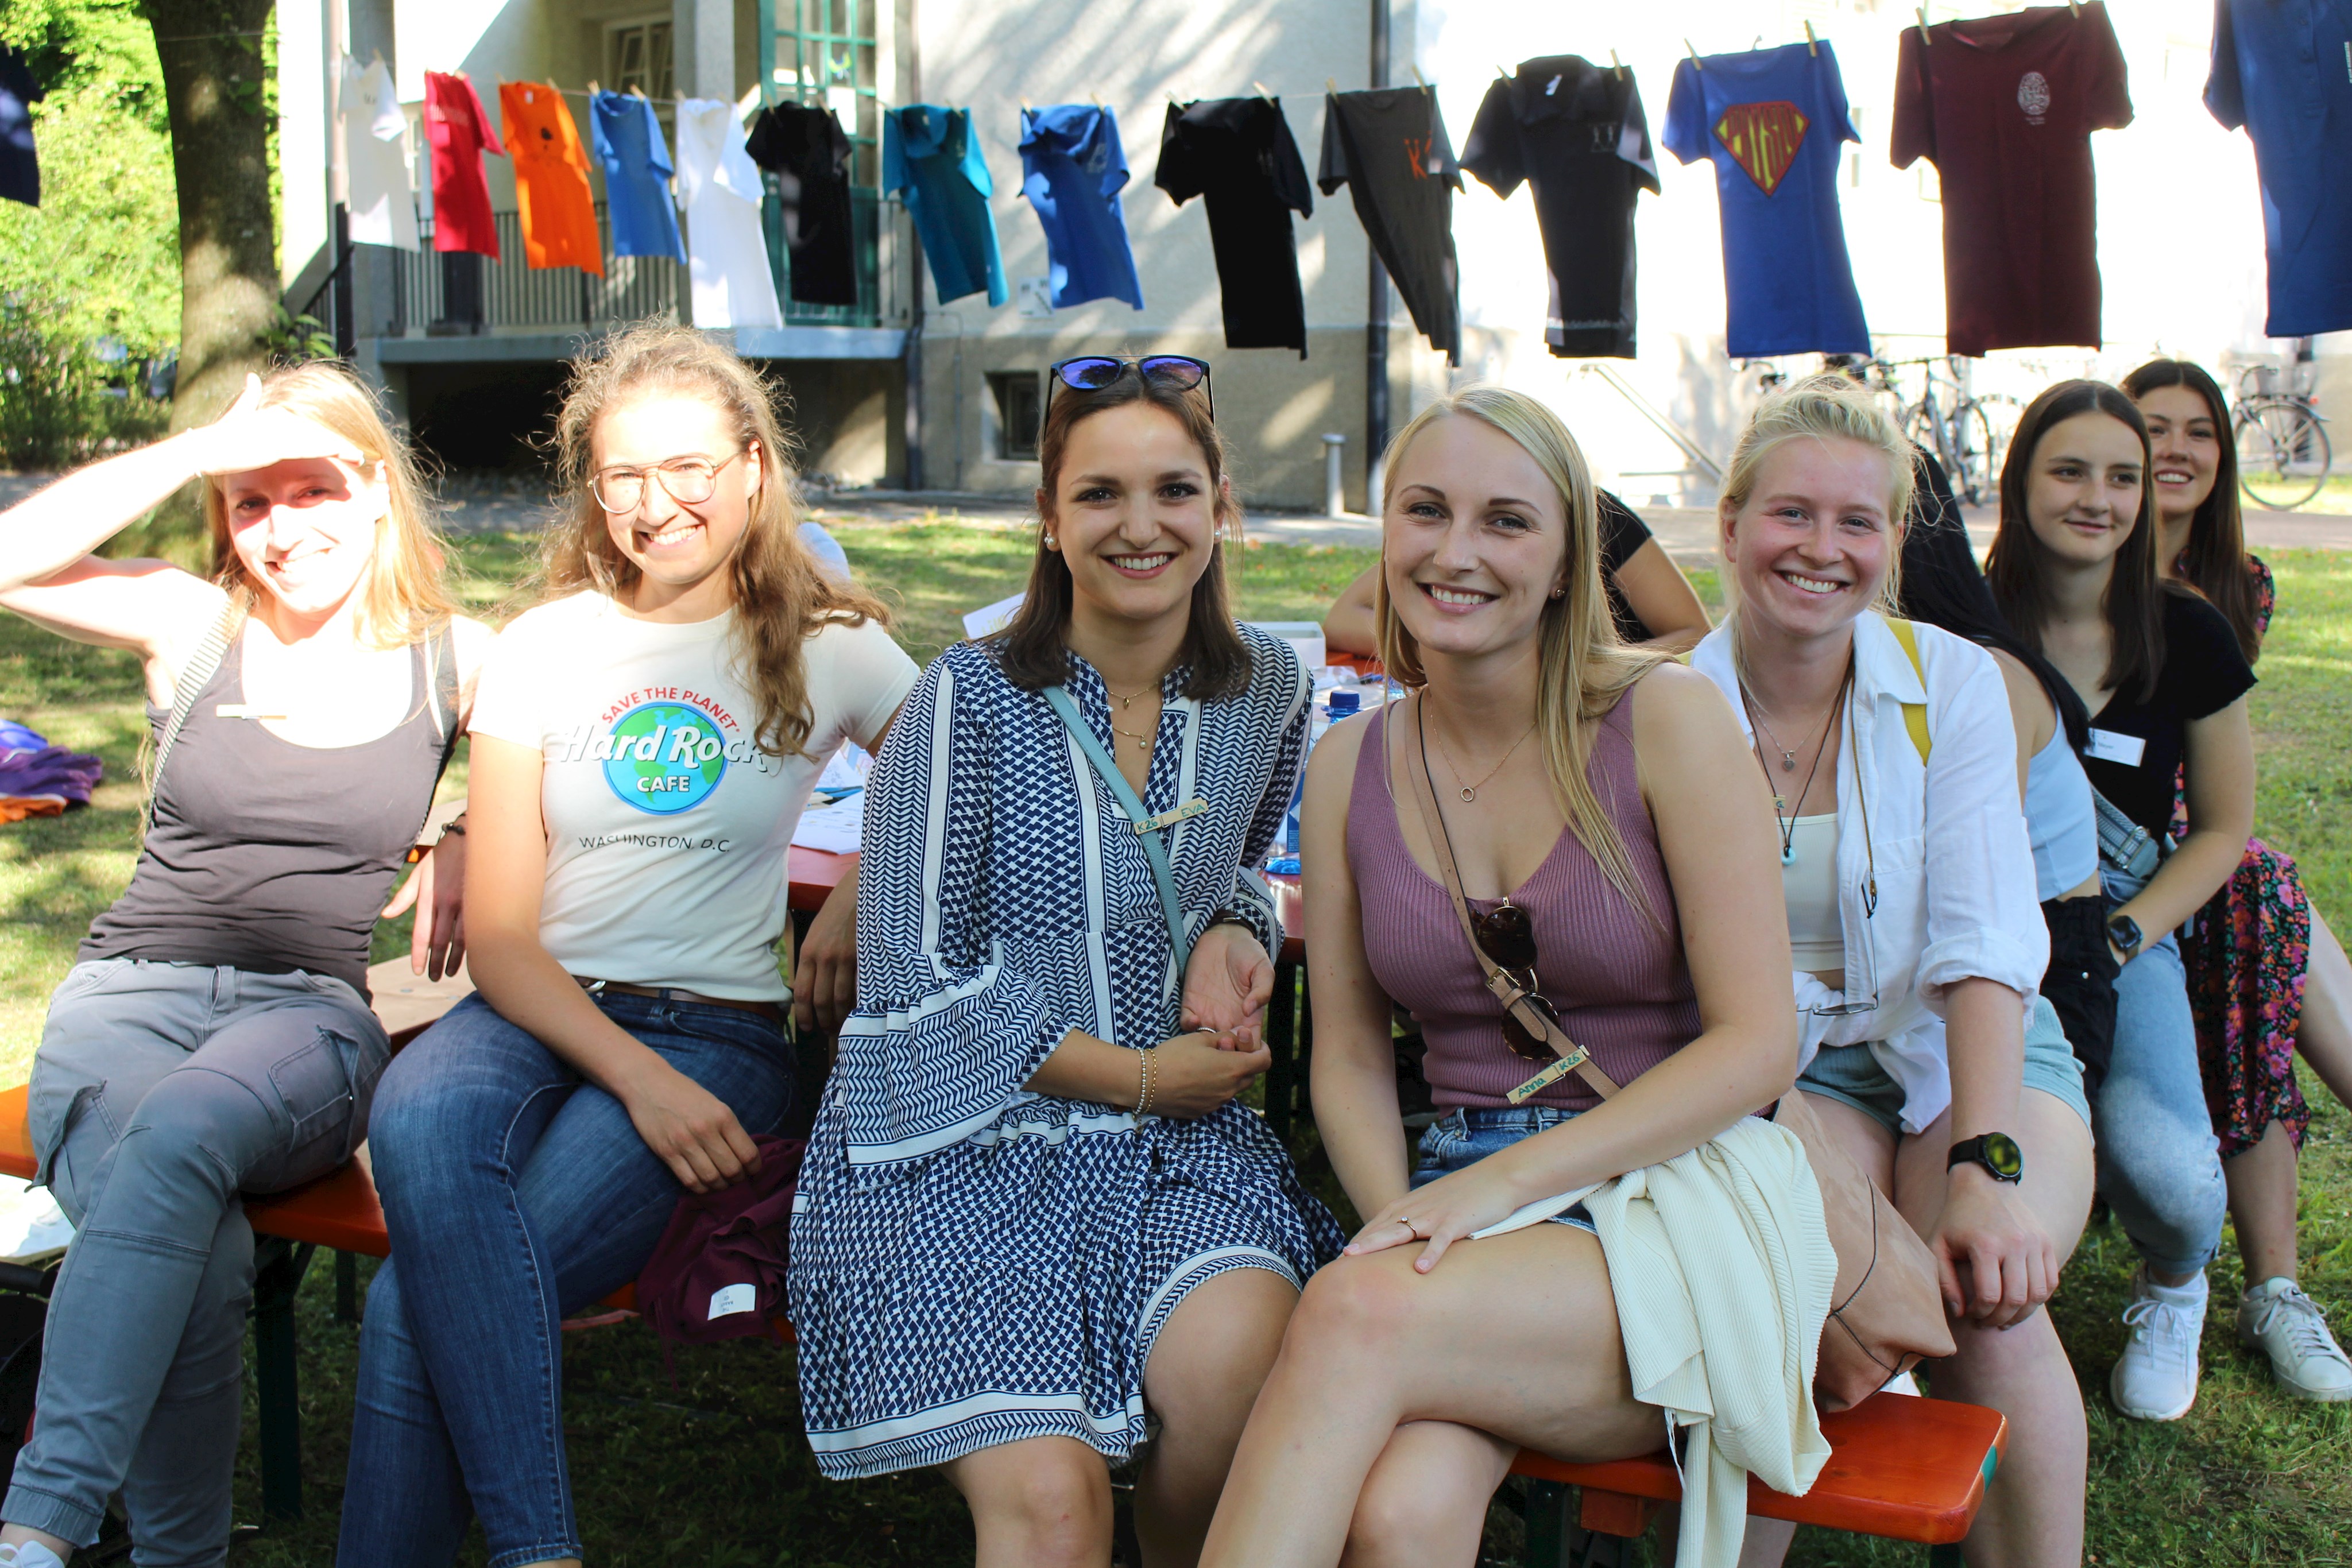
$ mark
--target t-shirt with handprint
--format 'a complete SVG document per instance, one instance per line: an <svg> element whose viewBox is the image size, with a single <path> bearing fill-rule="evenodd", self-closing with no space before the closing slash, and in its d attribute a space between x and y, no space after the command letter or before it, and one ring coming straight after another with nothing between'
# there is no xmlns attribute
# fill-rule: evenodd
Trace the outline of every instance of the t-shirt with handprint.
<svg viewBox="0 0 2352 1568"><path fill-rule="evenodd" d="M471 733L538 749L544 762L541 804L550 841L540 928L541 945L569 973L631 984L674 987L729 999L781 1001L790 996L772 951L788 918L788 859L792 834L824 763L845 739L872 750L918 675L914 664L879 624L827 624L802 644L811 724L804 755L775 757L757 746L757 706L740 667L732 613L681 625L635 619L603 595L585 591L526 612L501 633L484 660Z"/></svg>

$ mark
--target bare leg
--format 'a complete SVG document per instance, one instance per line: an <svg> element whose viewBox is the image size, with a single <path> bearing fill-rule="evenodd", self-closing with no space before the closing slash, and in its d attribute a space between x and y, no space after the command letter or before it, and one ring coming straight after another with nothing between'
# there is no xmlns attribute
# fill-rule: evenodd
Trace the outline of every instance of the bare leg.
<svg viewBox="0 0 2352 1568"><path fill-rule="evenodd" d="M1982 1329L1963 1319L1951 1322L1958 1354L1937 1365L1935 1379L1937 1395L1999 1409L2009 1421L2008 1452L1963 1548L1968 1561L1980 1568L2074 1568L2082 1560L2084 1501L2087 1481L2087 1433L2080 1390L2046 1310L2005 1331ZM2057 1098L2031 1088L2020 1091L2018 1140L2027 1157L2022 1192L2063 1260L2070 1257L2087 1218L2094 1177L2091 1135L2079 1116ZM1921 1135L1905 1140L1897 1159L1897 1198L1906 1218L1923 1233L1934 1226L1946 1189L1947 1123L1940 1120Z"/></svg>
<svg viewBox="0 0 2352 1568"><path fill-rule="evenodd" d="M29 1542L40 1544L54 1552L62 1560L68 1560L77 1548L63 1539L23 1525L8 1524L0 1528L0 1546L14 1546Z"/></svg>
<svg viewBox="0 0 2352 1568"><path fill-rule="evenodd" d="M1214 1276L1191 1290L1160 1329L1145 1369L1146 1401L1162 1426L1141 1466L1135 1494L1136 1528L1148 1568L1188 1568L1196 1561L1253 1404L1274 1363L1299 1293L1286 1278L1263 1269L1243 1268Z"/></svg>
<svg viewBox="0 0 2352 1568"><path fill-rule="evenodd" d="M2297 1279L2297 1160L2293 1141L2283 1124L2273 1120L2257 1144L2224 1160L2223 1166L2246 1285L2250 1288L2274 1277Z"/></svg>
<svg viewBox="0 0 2352 1568"><path fill-rule="evenodd" d="M981 1450L941 1467L948 1479L962 1492L972 1512L976 1538L975 1568L1108 1568L1112 1543L1112 1504L1108 1465L1102 1456L1082 1442L1063 1436L1025 1439Z"/></svg>
<svg viewBox="0 0 2352 1568"><path fill-rule="evenodd" d="M1416 1420L1397 1427L1360 1490L1340 1568L1468 1568L1475 1563L1489 1500L1507 1473L1517 1449L1481 1430L1452 1423Z"/></svg>
<svg viewBox="0 0 2352 1568"><path fill-rule="evenodd" d="M2297 1050L2339 1102L2352 1107L2352 961L2347 961L2346 951L2315 905L2310 908L2311 935Z"/></svg>
<svg viewBox="0 0 2352 1568"><path fill-rule="evenodd" d="M1415 1247L1339 1259L1310 1281L1244 1436L1202 1558L1222 1568L1323 1568L1345 1550L1365 1481L1402 1423L1442 1420L1481 1428L1500 1441L1586 1461L1626 1458L1656 1449L1665 1432L1658 1410L1633 1400L1605 1264L1594 1237L1572 1227L1541 1224L1501 1237L1458 1243L1429 1275L1414 1272Z"/></svg>

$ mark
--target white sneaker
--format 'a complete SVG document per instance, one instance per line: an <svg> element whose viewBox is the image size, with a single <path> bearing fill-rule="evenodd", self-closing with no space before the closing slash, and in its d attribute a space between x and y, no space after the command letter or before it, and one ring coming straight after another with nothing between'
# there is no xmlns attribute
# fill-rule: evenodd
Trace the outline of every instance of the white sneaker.
<svg viewBox="0 0 2352 1568"><path fill-rule="evenodd" d="M2243 1294L2237 1312L2237 1332L2243 1345L2267 1353L2278 1382L2298 1398L2326 1402L2352 1400L2352 1362L2335 1341L2317 1305L2290 1280L2276 1276Z"/></svg>
<svg viewBox="0 0 2352 1568"><path fill-rule="evenodd" d="M2121 1317L2133 1333L2110 1375L2111 1401L2124 1416L2163 1422L2182 1416L2194 1404L2199 1379L2199 1345L2205 1312L2205 1282L2201 1273L2192 1284L2169 1288L2152 1282L2143 1269L2134 1278L2134 1299Z"/></svg>

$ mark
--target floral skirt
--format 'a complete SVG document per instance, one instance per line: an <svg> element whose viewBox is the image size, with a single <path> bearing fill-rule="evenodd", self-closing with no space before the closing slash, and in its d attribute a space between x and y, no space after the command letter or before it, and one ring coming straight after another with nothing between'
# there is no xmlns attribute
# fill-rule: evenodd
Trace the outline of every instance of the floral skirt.
<svg viewBox="0 0 2352 1568"><path fill-rule="evenodd" d="M2284 1124L2298 1151L2311 1116L2295 1079L2294 1063L2311 935L2310 908L2295 864L2289 856L2252 838L2238 868L2197 915L2180 946L2196 1026L2204 1092L2223 1157L2239 1155L2260 1140L2273 1120Z"/></svg>

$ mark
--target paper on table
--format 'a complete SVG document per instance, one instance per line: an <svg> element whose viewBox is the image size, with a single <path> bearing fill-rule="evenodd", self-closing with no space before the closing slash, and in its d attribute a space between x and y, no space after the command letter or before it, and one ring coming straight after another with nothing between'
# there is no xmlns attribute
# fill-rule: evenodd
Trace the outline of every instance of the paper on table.
<svg viewBox="0 0 2352 1568"><path fill-rule="evenodd" d="M864 799L862 792L831 806L816 807L803 811L791 841L793 845L837 853L855 853L861 849Z"/></svg>
<svg viewBox="0 0 2352 1568"><path fill-rule="evenodd" d="M1025 600L1025 591L967 613L961 618L968 636L973 640L983 638L1008 626Z"/></svg>
<svg viewBox="0 0 2352 1568"><path fill-rule="evenodd" d="M1474 1232L1471 1239L1481 1239L1508 1233L1553 1218L1581 1202L1598 1188L1599 1183L1591 1185L1532 1203L1523 1207L1496 1224Z"/></svg>

